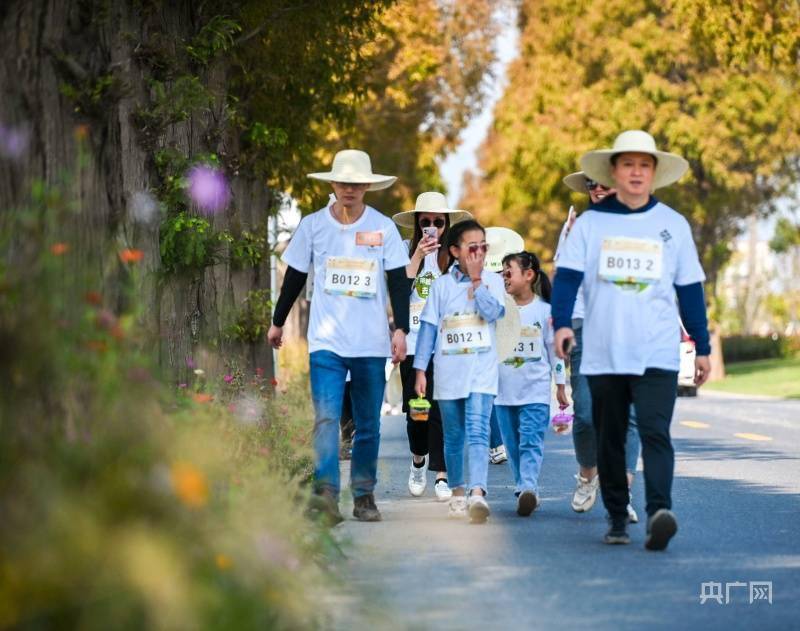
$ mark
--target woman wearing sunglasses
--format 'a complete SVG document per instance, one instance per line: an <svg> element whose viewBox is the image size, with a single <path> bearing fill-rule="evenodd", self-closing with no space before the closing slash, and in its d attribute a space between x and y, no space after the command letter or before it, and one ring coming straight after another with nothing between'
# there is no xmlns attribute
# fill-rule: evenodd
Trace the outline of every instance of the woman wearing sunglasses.
<svg viewBox="0 0 800 631"><path fill-rule="evenodd" d="M597 469L597 439L592 417L592 403L588 380L580 371L583 348L583 322L585 311L583 289L579 288L572 316L572 325L575 335L575 343L570 354L570 382L572 390L574 415L573 432L573 444L580 471L576 475L576 488L571 503L573 510L579 513L587 512L593 508L599 488L599 479ZM628 517L630 523L638 523L638 516L633 506L631 489L634 479L640 451L640 443L635 411L631 405L629 423L625 446L626 469L629 490ZM604 186L579 171L566 176L562 181L575 192L588 194L592 204L598 204L608 197L616 194L616 189ZM554 261L558 263L559 255L576 219L575 212L571 209L561 233Z"/></svg>
<svg viewBox="0 0 800 631"><path fill-rule="evenodd" d="M454 518L469 517L473 523L484 523L489 515L489 507L485 499L487 490L489 418L498 383L495 322L504 315L504 285L500 275L484 270L484 261L488 248L483 227L475 220L466 220L449 229L447 244L453 263L449 271L434 282L421 316L421 326L417 339L414 364L416 371L416 392L423 396L427 391L426 369L433 354L435 381L433 395L441 410L444 434L444 450L449 481L453 494L449 507L449 516ZM469 476L464 474L464 452L466 442L469 455Z"/></svg>
<svg viewBox="0 0 800 631"><path fill-rule="evenodd" d="M589 152L580 159L583 171L594 180L617 189L617 194L591 206L575 223L558 262L553 295L553 314L556 352L564 359L576 339L570 323L577 290L583 284L585 295L584 346L581 373L588 376L598 440L598 465L601 495L612 522L604 540L610 544L629 544L624 447L631 402L635 406L642 445L648 517L645 549L664 550L678 530L677 520L671 509L674 455L669 431L676 398L679 363L680 316L696 344L695 381L698 386L705 382L710 370L710 350L703 286L704 277L688 220L653 196L652 191L678 181L689 167L685 158L656 149L654 138L644 131L625 131L616 138L613 148Z"/></svg>
<svg viewBox="0 0 800 631"><path fill-rule="evenodd" d="M400 365L403 388L403 409L406 414L409 445L412 456L407 488L412 496L419 497L424 494L427 484L427 469L435 473L434 492L438 501L448 501L453 495L448 485L444 453L441 415L438 404L433 400L427 423L412 420L408 403L415 395L415 373L413 365L417 337L420 327L420 316L427 300L432 282L448 270L450 259L447 249L440 245L446 241L450 225L471 218L471 214L465 211L450 209L443 194L436 192L426 192L418 195L414 210L399 213L392 218L398 226L413 230L412 239L404 242L412 259L406 268L408 278L413 279L410 298L410 329L407 338L407 357ZM432 400L434 383L433 364L426 371L427 381L426 398Z"/></svg>

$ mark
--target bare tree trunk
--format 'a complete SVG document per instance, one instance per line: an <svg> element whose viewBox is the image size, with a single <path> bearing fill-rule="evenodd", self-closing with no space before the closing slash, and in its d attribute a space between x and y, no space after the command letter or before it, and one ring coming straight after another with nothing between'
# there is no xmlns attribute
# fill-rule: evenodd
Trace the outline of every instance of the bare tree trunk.
<svg viewBox="0 0 800 631"><path fill-rule="evenodd" d="M102 291L107 306L124 307L120 278L125 275L115 254L120 248L140 248L145 254L136 288L146 327L160 341L151 348L169 377L180 380L188 372L187 358L220 356L237 357L246 369L262 368L272 374L272 356L264 344L239 344L226 339L225 328L250 289L269 289L268 252L258 268L234 272L226 260L191 276L162 277L158 221L151 225L134 222L127 209L133 193L157 190L159 179L153 160L153 148L172 147L189 157L203 151L231 155L237 150L235 137L225 126L226 67L218 63L199 76L216 97L210 111L193 111L185 121L170 124L147 144L134 121L134 112L150 101L154 67L142 61L144 52L158 46L180 47L195 34L199 3L188 0L152 4L127 0L8 0L0 4L0 84L4 87L0 106L0 124L29 131L29 149L15 161L0 162L0 210L25 206L34 180L56 187L68 173L69 195L81 203L69 235L53 235L70 243L72 252L96 271L94 290ZM243 176L233 180L233 206L212 220L216 230L235 226L255 232L265 231L272 200L264 184ZM97 107L91 107L90 89L113 77L113 88L103 92ZM64 95L71 86L73 99Z"/></svg>

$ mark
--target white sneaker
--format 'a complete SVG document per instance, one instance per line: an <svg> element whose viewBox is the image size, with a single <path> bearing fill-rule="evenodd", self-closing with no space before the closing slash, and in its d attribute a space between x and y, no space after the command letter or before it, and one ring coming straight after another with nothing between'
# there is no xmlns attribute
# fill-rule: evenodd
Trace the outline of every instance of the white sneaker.
<svg viewBox="0 0 800 631"><path fill-rule="evenodd" d="M572 499L571 505L575 512L587 512L592 508L596 501L599 485L599 478L596 474L590 481L576 473L575 478L577 481L577 487Z"/></svg>
<svg viewBox="0 0 800 631"><path fill-rule="evenodd" d="M468 502L468 510L471 523L484 523L487 519L490 513L489 506L483 495L470 495Z"/></svg>
<svg viewBox="0 0 800 631"><path fill-rule="evenodd" d="M423 495L425 491L427 480L427 458L426 458L422 467L415 467L412 459L408 482L408 486L410 494L415 497L419 497Z"/></svg>
<svg viewBox="0 0 800 631"><path fill-rule="evenodd" d="M629 492L629 504L627 505L627 509L629 522L634 524L638 523L639 519L637 514L635 510L632 505L632 493Z"/></svg>
<svg viewBox="0 0 800 631"><path fill-rule="evenodd" d="M437 501L442 502L449 500L453 495L452 491L449 487L446 479L438 479L434 485L434 489Z"/></svg>
<svg viewBox="0 0 800 631"><path fill-rule="evenodd" d="M507 456L505 447L501 443L498 447L489 449L489 460L491 464L501 464L507 461Z"/></svg>
<svg viewBox="0 0 800 631"><path fill-rule="evenodd" d="M467 517L467 501L465 496L454 496L450 499L449 506L448 518L458 519Z"/></svg>

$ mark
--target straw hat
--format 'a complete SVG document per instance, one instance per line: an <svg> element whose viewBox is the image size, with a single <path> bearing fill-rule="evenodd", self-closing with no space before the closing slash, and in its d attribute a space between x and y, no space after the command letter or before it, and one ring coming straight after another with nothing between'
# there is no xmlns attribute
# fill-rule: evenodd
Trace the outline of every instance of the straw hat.
<svg viewBox="0 0 800 631"><path fill-rule="evenodd" d="M505 309L504 317L496 321L496 349L498 360L501 363L511 355L519 340L521 328L521 322L519 310L514 300L510 295L506 294L504 303Z"/></svg>
<svg viewBox="0 0 800 631"><path fill-rule="evenodd" d="M524 240L519 234L509 228L499 227L490 227L486 229L486 241L489 247L485 259L484 270L497 272L502 270L502 260L506 255L520 252L524 250Z"/></svg>
<svg viewBox="0 0 800 631"><path fill-rule="evenodd" d="M415 223L415 213L423 212L447 214L451 215L450 220L450 225L472 218L472 214L467 211L449 208L445 197L442 193L436 192L424 192L417 196L414 210L406 211L395 214L392 218L397 225L407 228L413 228Z"/></svg>
<svg viewBox="0 0 800 631"><path fill-rule="evenodd" d="M590 178L607 187L616 187L615 183L611 176L611 157L616 154L625 153L645 153L653 156L658 160L652 185L653 190L669 185L680 179L689 167L688 162L683 158L675 154L657 150L654 139L649 133L639 130L629 130L618 135L611 149L607 149L591 151L583 155L580 160L580 165L584 173Z"/></svg>
<svg viewBox="0 0 800 631"><path fill-rule="evenodd" d="M581 193L588 194L589 192L586 183L587 175L582 171L578 171L563 178L563 183L567 185L571 190Z"/></svg>
<svg viewBox="0 0 800 631"><path fill-rule="evenodd" d="M334 158L331 171L325 172L309 173L308 177L324 181L360 184L370 184L368 190L373 191L388 188L396 181L397 177L378 174L373 174L369 155L364 151L348 149L337 152Z"/></svg>

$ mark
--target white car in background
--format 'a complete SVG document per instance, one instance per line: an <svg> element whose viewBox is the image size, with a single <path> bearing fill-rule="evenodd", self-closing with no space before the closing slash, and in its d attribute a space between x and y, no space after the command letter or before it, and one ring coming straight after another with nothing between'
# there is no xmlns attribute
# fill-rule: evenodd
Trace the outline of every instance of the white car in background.
<svg viewBox="0 0 800 631"><path fill-rule="evenodd" d="M695 344L681 322L680 361L680 365L678 377L678 396L685 396L692 397L697 396L697 387L694 382L696 350Z"/></svg>

